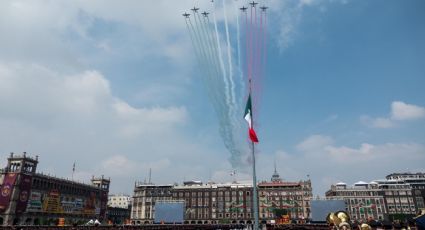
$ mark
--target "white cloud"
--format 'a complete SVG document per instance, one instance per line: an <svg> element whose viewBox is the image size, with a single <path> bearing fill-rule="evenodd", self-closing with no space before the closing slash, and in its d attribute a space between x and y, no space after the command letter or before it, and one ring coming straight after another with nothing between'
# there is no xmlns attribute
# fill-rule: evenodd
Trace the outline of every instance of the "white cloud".
<svg viewBox="0 0 425 230"><path fill-rule="evenodd" d="M365 115L360 117L360 121L364 124L370 127L379 128L392 128L397 126L397 124L403 121L413 120L420 119L425 117L425 108L420 106L415 105L406 103L401 101L395 101L391 103L391 112L389 117L383 117L373 118L369 116Z"/></svg>
<svg viewBox="0 0 425 230"><path fill-rule="evenodd" d="M393 159L401 158L403 156L407 156L409 160L419 158L423 155L425 149L423 145L418 144L414 143L387 143L380 145L374 145L366 143L362 143L359 148L352 148L344 146L337 147L333 146L326 147L326 152L333 157L334 160L341 162L345 161L347 159L358 162L364 162L388 158Z"/></svg>
<svg viewBox="0 0 425 230"><path fill-rule="evenodd" d="M376 118L373 122L373 126L379 128L389 128L394 126L394 122L392 120L385 118Z"/></svg>
<svg viewBox="0 0 425 230"><path fill-rule="evenodd" d="M401 101L393 101L391 105L391 118L394 120L411 120L423 118L425 117L425 108L416 105L410 104L405 103Z"/></svg>
<svg viewBox="0 0 425 230"><path fill-rule="evenodd" d="M112 177L112 189L131 191L133 182L146 175L150 167L158 183L180 180L196 175L204 179L208 177L205 162L209 163L210 174L232 168L226 161L229 155L217 138L210 134L204 140L196 139L199 132L205 132L199 127L188 129L191 124L188 110L172 99L187 94L181 85L189 83L191 67L195 55L187 55L191 50L190 38L187 33L185 22L181 14L193 6L193 1L155 1L155 5L136 1L113 1L106 4L101 1L84 1L60 2L39 0L27 1L3 1L0 10L0 87L0 147L1 152L27 152L40 155L39 170L69 176L72 162L77 161L76 177L104 174ZM209 10L211 3L203 0L196 6ZM126 98L119 95L132 91Z"/></svg>
<svg viewBox="0 0 425 230"><path fill-rule="evenodd" d="M333 143L333 139L332 138L328 136L318 135L312 135L300 143L296 146L297 150L307 152L312 152L318 150L316 149L321 149L332 144Z"/></svg>
<svg viewBox="0 0 425 230"><path fill-rule="evenodd" d="M317 7L317 9L323 13L327 11L326 4L337 2L335 3L346 4L347 1L343 0L341 1L337 1L309 0L289 1L273 0L267 3L270 7L270 11L272 14L271 18L276 18L276 21L270 21L271 26L277 29L276 41L281 51L285 50L293 44L297 40L300 35L299 27L303 21L304 15L304 11L308 8Z"/></svg>
<svg viewBox="0 0 425 230"><path fill-rule="evenodd" d="M272 166L270 162L276 160L278 172L285 180L294 181L301 179L306 179L306 175L309 174L313 182L314 193L323 196L325 191L330 188L330 184L342 181L349 183L353 183L360 180L369 181L376 179L382 178L391 173L396 172L405 172L409 169L415 169L419 171L425 170L423 163L425 160L425 145L411 142L405 142L395 143L389 142L381 144L362 143L354 147L343 145L337 145L332 137L323 135L316 134L308 137L295 146L298 151L291 153L281 150L276 151L272 156L260 156L259 162L261 175L271 175L272 171Z"/></svg>
<svg viewBox="0 0 425 230"><path fill-rule="evenodd" d="M381 118L383 117L377 118L372 118L368 116L365 115L360 117L360 121L365 125L370 127L379 128L391 128L395 126L396 125L395 122L388 118Z"/></svg>
<svg viewBox="0 0 425 230"><path fill-rule="evenodd" d="M289 47L294 41L297 34L297 28L301 22L303 9L304 7L310 5L302 3L305 1L294 2L272 1L270 4L270 11L278 20L276 25L273 24L273 21L269 22L271 26L275 26L278 30L277 43L280 49L283 50ZM311 2L310 0L305 2ZM298 4L291 4L296 3Z"/></svg>
<svg viewBox="0 0 425 230"><path fill-rule="evenodd" d="M184 128L189 118L185 108L181 106L159 107L134 107L114 96L109 88L109 82L102 74L97 71L90 70L71 75L62 74L40 65L0 63L0 128L2 132L0 136L0 152L23 151L40 155L40 171L54 171L58 175L69 175L71 165L68 170L63 164L77 161L77 172L86 174L111 176L115 183L112 188L120 189L119 185L127 182L126 189L130 190L135 177L149 168L160 171L167 169L172 162L183 173L184 169L176 159L185 159L180 163L185 166L192 159L210 153L183 133ZM164 176L164 180L169 179L175 175Z"/></svg>
<svg viewBox="0 0 425 230"><path fill-rule="evenodd" d="M104 170L114 174L115 175L130 175L135 173L136 172L137 166L136 162L129 160L126 156L120 155L115 155L106 159L101 162L101 165Z"/></svg>

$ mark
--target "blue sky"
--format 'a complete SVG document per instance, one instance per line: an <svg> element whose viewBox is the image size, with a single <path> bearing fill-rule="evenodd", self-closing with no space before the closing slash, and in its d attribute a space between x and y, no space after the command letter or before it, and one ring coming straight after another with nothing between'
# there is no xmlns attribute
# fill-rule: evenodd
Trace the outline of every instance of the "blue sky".
<svg viewBox="0 0 425 230"><path fill-rule="evenodd" d="M112 193L132 193L135 180L144 181L151 167L155 183L172 183L191 179L222 182L231 180L232 165L228 161L230 154L225 148L219 132L218 120L202 80L203 72L198 65L182 13L196 5L204 9L211 9L210 1L195 0L142 2L138 1L81 1L65 2L41 1L2 1L0 9L0 128L0 152L3 165L9 152L24 152L40 156L39 170L63 177L71 177L72 163L76 162L75 179L86 181L93 175L104 175L112 177ZM368 181L381 178L393 172L424 171L425 153L425 1L387 1L313 0L287 1L269 0L261 2L270 6L268 18L267 64L257 129L260 140L258 147L258 179L267 181L273 172L274 161L283 180L296 181L311 176L315 194L322 195L331 184L341 181L351 184L361 180ZM249 168L241 167L237 169L237 180L250 179ZM247 2L239 0L235 4L242 5Z"/></svg>

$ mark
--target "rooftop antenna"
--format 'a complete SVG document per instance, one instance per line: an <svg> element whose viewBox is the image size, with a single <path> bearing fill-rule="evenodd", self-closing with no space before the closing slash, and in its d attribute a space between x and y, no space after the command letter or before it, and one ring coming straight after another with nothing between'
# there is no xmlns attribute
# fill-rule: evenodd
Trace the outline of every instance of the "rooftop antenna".
<svg viewBox="0 0 425 230"><path fill-rule="evenodd" d="M74 160L72 171L72 180L71 178L72 182L74 180L75 166L75 162Z"/></svg>
<svg viewBox="0 0 425 230"><path fill-rule="evenodd" d="M151 184L151 168L149 168L149 179L148 184Z"/></svg>

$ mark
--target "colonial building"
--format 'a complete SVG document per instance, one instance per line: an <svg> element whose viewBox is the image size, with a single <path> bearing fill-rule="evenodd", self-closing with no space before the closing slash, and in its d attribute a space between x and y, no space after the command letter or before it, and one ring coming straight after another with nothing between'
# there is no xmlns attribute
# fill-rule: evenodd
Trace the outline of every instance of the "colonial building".
<svg viewBox="0 0 425 230"><path fill-rule="evenodd" d="M0 223L3 225L47 225L56 224L60 218L65 218L65 224L80 223L84 223L91 219L104 220L106 215L106 206L110 180L103 177L91 179L92 184L86 184L64 179L54 177L35 172L38 162L38 157L32 158L27 156L24 151L23 155L10 154L6 168L1 170L0 184L1 186L0 209Z"/></svg>
<svg viewBox="0 0 425 230"><path fill-rule="evenodd" d="M186 182L183 186L174 186L172 192L173 199L184 201L186 210L184 215L185 223L197 224L220 223L252 223L252 184L246 184L237 183L221 184L209 183L207 184Z"/></svg>
<svg viewBox="0 0 425 230"><path fill-rule="evenodd" d="M107 209L107 216L108 224L114 224L118 225L125 224L130 224L130 210L132 210L128 208L112 207L108 206Z"/></svg>
<svg viewBox="0 0 425 230"><path fill-rule="evenodd" d="M133 224L146 224L153 223L154 217L154 209L156 201L167 201L172 200L171 191L174 185L159 185L136 183L134 193L132 206L131 211L131 219Z"/></svg>
<svg viewBox="0 0 425 230"><path fill-rule="evenodd" d="M395 173L389 175L383 180L376 180L369 183L360 181L354 184L354 186L348 186L343 182L331 186L330 190L326 192L326 197L331 198L341 198L345 200L347 210L353 219L364 220L371 218L379 220L385 219L390 220L398 219L403 220L413 217L420 209L424 208L425 184L425 175L422 173Z"/></svg>
<svg viewBox="0 0 425 230"><path fill-rule="evenodd" d="M395 173L388 175L386 178L387 182L392 182L394 185L394 181L399 183L408 184L411 190L411 195L413 199L413 203L414 203L417 210L420 210L425 208L424 202L425 198L425 173Z"/></svg>
<svg viewBox="0 0 425 230"><path fill-rule="evenodd" d="M109 224L129 224L130 222L131 210L131 197L127 195L121 194L112 194L108 196L107 211L107 219Z"/></svg>
<svg viewBox="0 0 425 230"><path fill-rule="evenodd" d="M347 186L345 183L341 182L331 186L331 189L326 192L326 197L329 198L344 199L346 204L346 210L352 219L357 220L367 220L370 218L377 220L383 220L387 212L385 204L384 191L377 186L379 185L375 182L370 183L370 184L360 181L351 186Z"/></svg>
<svg viewBox="0 0 425 230"><path fill-rule="evenodd" d="M128 209L130 205L131 207L131 198L129 195L119 194L112 194L108 196L108 204L107 202L108 207L115 207L117 208Z"/></svg>
<svg viewBox="0 0 425 230"><path fill-rule="evenodd" d="M268 220L275 219L275 210L278 209L283 210L292 219L308 219L311 217L310 212L312 193L311 181L310 180L295 182L286 182L282 180L276 170L275 171L270 182L262 182L258 184L259 198L259 208L260 218Z"/></svg>
<svg viewBox="0 0 425 230"><path fill-rule="evenodd" d="M131 219L134 224L146 224L153 223L155 216L155 202L161 201L178 202L184 202L185 206L184 217L184 223L189 224L199 224L238 223L249 224L253 222L253 204L252 183L239 183L235 182L231 183L218 184L211 182L204 184L199 181L188 181L180 185L168 185L136 184L134 192ZM282 182L276 172L271 182L263 182L258 185L259 202L260 210L260 221L265 222L274 218L273 211L276 209L286 209L294 219L303 218L308 218L310 214L310 200L312 196L311 181L289 182Z"/></svg>

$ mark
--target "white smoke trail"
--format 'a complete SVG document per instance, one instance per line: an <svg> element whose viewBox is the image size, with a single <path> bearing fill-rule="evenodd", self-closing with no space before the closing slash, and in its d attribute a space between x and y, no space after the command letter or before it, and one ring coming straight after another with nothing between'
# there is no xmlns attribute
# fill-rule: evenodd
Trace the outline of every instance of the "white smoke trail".
<svg viewBox="0 0 425 230"><path fill-rule="evenodd" d="M206 33L203 27L203 23L201 21L200 15L196 12L194 12L194 16L196 25L196 29L198 33L200 42L201 46L202 44L202 48L204 51L206 60L205 61L207 65L206 64L205 69L208 73L212 81L213 76L214 77L212 65L213 58L209 49L206 45L205 41L207 40ZM199 24L198 22L199 20Z"/></svg>
<svg viewBox="0 0 425 230"><path fill-rule="evenodd" d="M190 19L188 19L186 20L190 22L189 23L194 39L192 39L196 42L194 42L195 52L196 52L199 59L199 61L202 67L204 67L205 63L204 62L205 59L204 58L203 52L201 48L199 37Z"/></svg>
<svg viewBox="0 0 425 230"><path fill-rule="evenodd" d="M214 45L214 37L212 33L212 28L208 17L204 17L204 20L203 27L206 33L206 41L208 48L209 51L211 55L211 59L212 63L211 62L211 67L213 67L215 75L215 83L218 83L217 79L221 78L220 77L219 61L218 59L216 47Z"/></svg>
<svg viewBox="0 0 425 230"><path fill-rule="evenodd" d="M188 29L190 38L195 50L195 52L194 52L197 59L200 60L199 53L199 51L198 51L196 46L195 43L193 36L193 33L189 26L188 21L191 19L187 19L185 20L187 28Z"/></svg>
<svg viewBox="0 0 425 230"><path fill-rule="evenodd" d="M215 10L213 10L213 18L215 31L216 39L216 45L218 53L219 61L220 61L220 65L222 72L225 85L225 89L226 101L227 104L230 104L229 85L228 80L227 82L226 72L224 66L224 62L222 57L221 48L220 39L218 31L217 22L215 12Z"/></svg>
<svg viewBox="0 0 425 230"><path fill-rule="evenodd" d="M244 158L248 148L245 142L243 120L238 118L240 114L238 110L242 107L241 103L236 103L240 98L235 96L244 92L239 86L243 84L243 74L241 60L239 17L236 26L237 37L230 36L230 30L234 29L228 20L229 15L226 11L224 2L223 0L224 20L224 25L217 21L216 12L212 11L214 21L212 23L209 18L194 12L194 21L186 20L187 25L195 51L198 60L201 68L201 77L205 84L205 87L219 122L219 132L226 148L230 153L229 160L233 167L241 169L246 162ZM222 52L220 32L226 32L227 51ZM237 54L232 55L233 46L238 46ZM242 76L239 85L239 77L234 78L240 74ZM235 10L237 12L236 4L234 4ZM222 29L219 26L223 25Z"/></svg>
<svg viewBox="0 0 425 230"><path fill-rule="evenodd" d="M210 70L211 76L206 83L205 86L208 90L212 92L213 98L212 102L216 113L219 117L226 117L227 112L225 112L227 107L226 104L225 95L223 89L224 89L220 71L217 58L215 54L215 45L207 45L212 43L213 39L207 35L209 34L206 27L201 23L199 30L203 30L203 35L206 35L202 39L202 43L204 47L209 53L209 57L208 64L205 68ZM199 17L197 18L201 21Z"/></svg>
<svg viewBox="0 0 425 230"><path fill-rule="evenodd" d="M226 95L225 88L222 84L224 83L221 76L218 53L217 46L214 45L213 27L206 25L207 31L210 36L210 44L211 50L213 50L214 58L215 56L213 66L216 67L216 76L215 80L212 84L216 85L215 91L221 99L220 102L215 109L218 116L220 127L220 133L223 138L225 145L233 155L233 151L232 151L234 144L230 135L232 131L227 128L231 127L228 120L229 117L227 112L228 108L226 101ZM209 19L208 22L209 24Z"/></svg>
<svg viewBox="0 0 425 230"><path fill-rule="evenodd" d="M211 101L218 116L221 124L226 125L226 118L228 113L226 108L229 107L225 105L224 90L223 92L222 80L220 77L220 72L218 68L216 63L218 63L215 58L212 58L211 53L207 45L210 39L206 37L207 34L204 28L198 13L194 13L196 27L193 28L198 38L200 49L203 53L203 65L202 69L207 72L210 77L204 77L205 82L205 86L207 90L210 97ZM226 134L223 134L223 138L229 139Z"/></svg>
<svg viewBox="0 0 425 230"><path fill-rule="evenodd" d="M228 59L229 73L228 77L230 84L230 88L231 104L229 104L229 105L231 112L231 116L234 116L234 108L236 103L235 98L235 92L234 94L235 89L235 85L233 79L233 71L231 49L230 38L228 22L226 9L226 5L225 0L222 0L223 6L224 18L225 24L225 28L227 44L227 53Z"/></svg>
<svg viewBox="0 0 425 230"><path fill-rule="evenodd" d="M233 4L236 17L236 26L237 40L236 38L237 46L237 52L238 68L238 72L240 77L239 82L241 89L245 89L243 78L242 66L241 61L241 48L240 43L241 39L240 34L239 15L239 11L237 6L235 2L233 0ZM238 104L242 104L242 96L243 95L239 94L238 95L240 99L238 102Z"/></svg>
<svg viewBox="0 0 425 230"><path fill-rule="evenodd" d="M202 79L205 83L207 91L207 93L214 107L218 107L220 105L218 105L221 100L218 98L214 88L208 87L212 84L209 83L212 82L212 75L210 71L209 70L209 65L210 66L206 57L205 47L202 44L202 38L197 28L198 24L196 20L196 15L195 18L195 23L196 27L194 26L193 25L190 19L188 19L190 26L192 30L192 34L194 35L195 39L194 48L195 46L195 52L197 52L198 59L201 67L201 71L206 71L207 75L206 77L202 78Z"/></svg>

